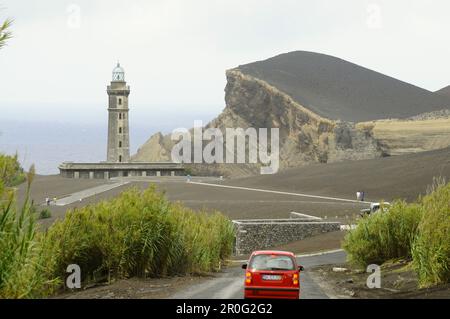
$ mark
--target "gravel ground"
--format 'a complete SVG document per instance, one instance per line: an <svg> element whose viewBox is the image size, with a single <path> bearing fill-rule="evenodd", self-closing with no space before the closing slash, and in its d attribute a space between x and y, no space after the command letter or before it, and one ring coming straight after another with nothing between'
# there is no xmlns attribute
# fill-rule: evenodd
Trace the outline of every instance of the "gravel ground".
<svg viewBox="0 0 450 319"><path fill-rule="evenodd" d="M413 299L417 298L424 299L450 299L450 284L424 289L418 289L417 277L410 263L406 261L399 261L383 265L381 269L381 289L369 289L366 284L367 279L370 274L365 272L363 269L358 269L344 263L321 266L312 269L311 274L316 281L322 284L322 289L327 292L341 298L374 299ZM347 271L341 272L333 272L334 267L347 269Z"/></svg>
<svg viewBox="0 0 450 319"><path fill-rule="evenodd" d="M45 206L44 201L46 196L61 198L74 192L104 184L107 181L97 180L81 180L65 179L58 176L48 176L44 177L38 176L33 184L31 196L35 203L39 204L38 211L47 208L51 211L53 217L40 221L46 227L52 224L55 219L63 217L67 210L113 198L127 189L134 187L144 189L154 184L158 190L165 192L169 200L182 203L195 210L205 210L209 212L220 211L232 219L288 218L290 212L298 212L321 217L331 220L337 220L348 222L354 219L359 210L368 205L356 203L337 202L330 200L312 199L279 194L263 193L242 190L217 188L181 182L162 182L158 183L138 181L130 183L84 199L66 206ZM22 184L19 188L19 197L22 201L26 186Z"/></svg>

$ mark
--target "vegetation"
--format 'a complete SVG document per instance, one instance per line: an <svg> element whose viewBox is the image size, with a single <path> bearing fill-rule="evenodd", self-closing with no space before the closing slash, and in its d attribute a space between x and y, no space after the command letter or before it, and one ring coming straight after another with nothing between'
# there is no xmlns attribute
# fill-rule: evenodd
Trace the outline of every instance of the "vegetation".
<svg viewBox="0 0 450 319"><path fill-rule="evenodd" d="M419 229L417 237L412 248L413 264L419 277L420 284L423 286L428 286L446 282L450 282L450 184L446 185L441 184L436 187L435 191L423 199L423 207L424 215L419 225Z"/></svg>
<svg viewBox="0 0 450 319"><path fill-rule="evenodd" d="M19 163L17 153L15 156L11 156L0 154L0 180L2 181L4 186L10 187L18 185L24 182L26 176L22 168Z"/></svg>
<svg viewBox="0 0 450 319"><path fill-rule="evenodd" d="M6 45L7 40L9 40L12 36L12 34L10 30L9 30L12 24L12 20L11 19L7 19L2 23L0 23L0 49L4 46Z"/></svg>
<svg viewBox="0 0 450 319"><path fill-rule="evenodd" d="M47 296L62 288L61 284L67 275L66 269L69 264L79 264L83 281L111 281L115 279L133 277L154 277L202 273L220 269L223 262L232 253L234 234L232 223L222 215L218 213L211 215L201 212L194 212L180 205L168 202L164 195L152 188L142 191L135 189L128 190L115 199L68 212L64 219L55 223L44 233L37 230L32 205L27 199L21 210L17 213L14 193L1 182L0 193L1 198L0 205L0 298L30 298ZM34 170L30 170L28 178L28 192L31 183Z"/></svg>
<svg viewBox="0 0 450 319"><path fill-rule="evenodd" d="M360 220L356 229L348 234L345 239L343 247L348 252L350 261L358 265L380 264L388 260L398 258L411 258L411 247L417 232L418 225L422 216L422 212L419 205L415 204L409 205L402 201L395 202L388 210L388 213L378 213Z"/></svg>
<svg viewBox="0 0 450 319"><path fill-rule="evenodd" d="M421 287L450 282L450 184L439 182L427 196L419 199L416 203L408 204L402 201L396 201L387 213L380 213L361 219L358 223L357 228L349 233L344 240L343 247L348 253L349 261L360 266L365 266L371 264L380 264L393 259L405 258L411 260L419 277Z"/></svg>
<svg viewBox="0 0 450 319"><path fill-rule="evenodd" d="M36 231L36 226L32 211L32 205L27 199L21 209L17 212L15 194L4 186L3 182L0 178L0 298L16 298L35 297L48 292L51 286L56 284L57 279L49 280L50 276L46 268L46 262L49 256L43 248L45 242L45 238L40 238ZM34 172L34 168L31 168L28 176L27 195L29 194L30 186Z"/></svg>
<svg viewBox="0 0 450 319"><path fill-rule="evenodd" d="M169 203L163 195L152 188L141 192L133 188L111 201L79 209L68 213L63 221L58 222L47 232L51 242L55 243L55 253L57 257L56 272L58 276L63 276L67 265L76 263L82 268L84 280L108 280L133 276L152 277L207 272L219 269L222 261L231 254L234 235L231 222L220 214L210 215L203 213L195 213L181 206Z"/></svg>
<svg viewBox="0 0 450 319"><path fill-rule="evenodd" d="M40 211L39 215L39 219L46 219L51 218L51 214L50 210L46 209L44 209Z"/></svg>

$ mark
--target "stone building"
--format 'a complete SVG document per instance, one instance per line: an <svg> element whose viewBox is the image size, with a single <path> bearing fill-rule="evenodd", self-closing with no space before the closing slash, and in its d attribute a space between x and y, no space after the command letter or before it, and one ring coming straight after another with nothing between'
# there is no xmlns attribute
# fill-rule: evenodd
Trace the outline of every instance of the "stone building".
<svg viewBox="0 0 450 319"><path fill-rule="evenodd" d="M59 167L61 176L69 178L108 179L116 177L141 176L180 176L185 175L184 169L182 164L167 162L152 163L144 162L130 162L129 112L129 102L130 88L125 81L125 73L119 62L113 70L111 84L107 86L108 102L108 127L107 158L106 162L94 163L84 163L64 162Z"/></svg>

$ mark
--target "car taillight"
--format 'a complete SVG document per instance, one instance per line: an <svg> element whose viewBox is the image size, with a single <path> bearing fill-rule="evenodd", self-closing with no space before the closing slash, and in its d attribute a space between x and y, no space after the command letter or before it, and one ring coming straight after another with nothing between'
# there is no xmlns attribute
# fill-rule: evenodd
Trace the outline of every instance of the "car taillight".
<svg viewBox="0 0 450 319"><path fill-rule="evenodd" d="M245 282L248 284L250 284L252 281L252 274L250 272L246 272L246 278Z"/></svg>
<svg viewBox="0 0 450 319"><path fill-rule="evenodd" d="M299 273L298 275L297 273L293 275L293 285L299 285Z"/></svg>

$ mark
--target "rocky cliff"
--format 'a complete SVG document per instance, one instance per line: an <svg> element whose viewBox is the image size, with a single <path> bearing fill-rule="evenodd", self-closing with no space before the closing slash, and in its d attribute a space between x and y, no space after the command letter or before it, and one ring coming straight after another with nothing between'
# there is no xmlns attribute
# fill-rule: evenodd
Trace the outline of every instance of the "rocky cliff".
<svg viewBox="0 0 450 319"><path fill-rule="evenodd" d="M292 99L289 95L263 81L242 73L236 69L227 71L226 102L226 108L217 118L208 124L206 128L220 128L224 133L226 128L279 128L280 144L280 168L295 167L313 162L326 163L347 160L355 160L372 158L381 156L382 152L370 130L357 128L354 123L326 119L312 112ZM139 161L170 161L171 150L174 144L169 137L157 132L138 151L132 160ZM214 173L227 176L244 175L249 175L257 172L257 165L228 165L220 164L207 167L195 165L193 170L208 173Z"/></svg>
<svg viewBox="0 0 450 319"><path fill-rule="evenodd" d="M227 85L225 90L226 110L210 125L221 128L237 126L244 127L274 127L279 128L280 140L280 160L283 168L298 166L310 162L320 162L325 163L353 159L363 159L376 157L381 155L376 140L371 136L371 132L363 129L357 129L353 123L330 120L316 114L300 104L287 94L264 81L243 73L238 69L234 69L227 72Z"/></svg>
<svg viewBox="0 0 450 319"><path fill-rule="evenodd" d="M446 147L450 145L449 134L447 127L449 116L445 110L442 114L438 111L449 107L450 101L444 97L333 57L307 52L293 52L264 61L253 63L226 71L227 83L225 90L226 107L218 117L207 124L205 128L219 128L225 134L225 128L279 128L280 148L280 168L298 167L312 163L328 163L352 160L360 160ZM170 138L159 133L151 137L138 151L132 160L139 161L170 161L172 148L174 143ZM203 174L215 174L227 176L238 176L256 174L259 170L259 165L239 164L222 164L204 165L191 165L193 171ZM410 134L411 122L419 122L417 129ZM435 114L439 114L439 126L434 126ZM430 116L410 118L422 113L434 114ZM430 143L430 139L439 136L438 143ZM396 115L400 116L403 120L395 120ZM406 141L407 146L402 148L401 144ZM429 140L421 140L424 135Z"/></svg>

